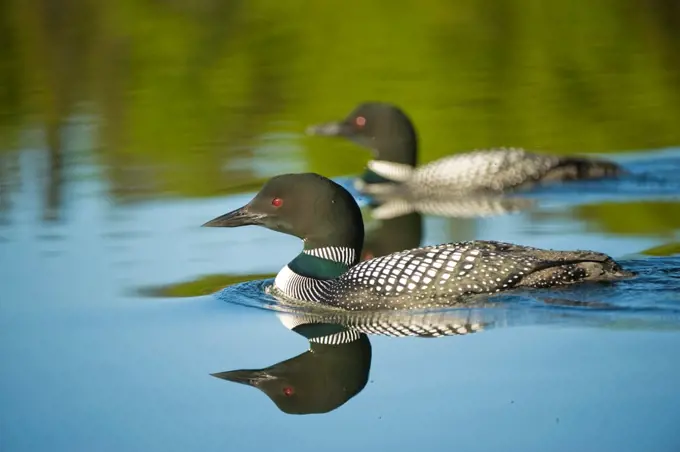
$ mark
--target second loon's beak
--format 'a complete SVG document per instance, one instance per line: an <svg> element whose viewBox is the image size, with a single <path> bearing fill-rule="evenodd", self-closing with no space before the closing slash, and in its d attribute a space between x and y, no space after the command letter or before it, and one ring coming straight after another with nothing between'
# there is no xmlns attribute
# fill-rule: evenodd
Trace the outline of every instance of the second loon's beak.
<svg viewBox="0 0 680 452"><path fill-rule="evenodd" d="M335 136L344 135L348 133L347 127L344 123L340 122L327 122L329 123L318 124L307 127L306 131L307 135L331 136Z"/></svg>
<svg viewBox="0 0 680 452"><path fill-rule="evenodd" d="M263 225L264 214L252 212L249 205L245 205L245 206L215 218L203 224L202 227L236 227L250 225Z"/></svg>

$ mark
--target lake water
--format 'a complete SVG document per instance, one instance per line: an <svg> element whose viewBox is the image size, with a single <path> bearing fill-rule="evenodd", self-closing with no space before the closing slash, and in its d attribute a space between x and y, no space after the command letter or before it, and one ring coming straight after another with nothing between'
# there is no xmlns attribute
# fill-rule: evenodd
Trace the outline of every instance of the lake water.
<svg viewBox="0 0 680 452"><path fill-rule="evenodd" d="M189 450L204 448L251 450L297 443L297 448L339 450L361 444L363 448L455 446L464 450L654 450L676 450L680 443L675 421L680 417L680 277L680 258L671 251L655 257L643 252L678 238L678 218L669 216L655 230L606 231L594 222L574 215L575 210L604 205L622 215L642 202L659 207L658 216L677 209L677 179L680 151L673 149L620 158L634 169L656 168L659 179L668 176L668 183L605 183L592 197L576 188L546 190L534 197L545 204L517 214L481 219L423 218L422 244L474 238L503 240L551 248L589 248L610 254L641 275L616 286L573 290L558 297L605 302L622 309L594 309L515 301L488 313L476 314L491 327L473 334L432 339L371 336L368 384L350 400L326 414L293 415L284 413L260 391L210 376L227 370L264 368L305 352L310 346L305 338L287 329L267 304L260 284L239 283L215 294L174 296L171 288L207 275L272 275L300 250L297 239L254 227L227 230L199 228L202 222L246 202L252 192L200 200L155 200L129 206L112 204L97 167L84 162L72 168L79 174L63 193L64 202L59 221L44 222L43 188L31 183L45 160L38 150L25 150L4 156L21 165L10 190L11 207L0 228L0 267L2 271L2 302L0 354L3 363L0 418L2 450ZM323 363L310 365L300 383L329 378ZM211 292L210 280L205 287L184 289Z"/></svg>
<svg viewBox="0 0 680 452"><path fill-rule="evenodd" d="M424 7L364 2L359 10L335 1L314 6L261 0L250 3L201 1L95 3L71 0L54 9L50 3L10 1L0 7L0 41L5 51L0 73L0 131L0 451L153 451L294 449L304 451L451 449L467 451L680 451L680 385L680 75L677 10L670 2L630 3L627 8L557 0L550 10L528 0L492 6L468 1L431 1ZM283 172L316 171L350 187L369 155L347 141L304 136L306 125L341 118L358 102L377 99L400 104L412 115L422 142L421 163L455 152L491 146L518 146L563 154L587 152L618 161L633 173L622 180L547 187L521 195L532 207L504 215L461 218L413 214L384 222L367 219L366 254L378 255L414 246L473 239L496 240L554 249L589 249L607 253L639 275L615 285L593 285L501 296L494 308L458 308L432 313L429 321L465 326L471 333L434 338L369 336L337 346L313 343L287 327L291 319L262 289L301 248L300 240L261 228L200 228L202 223L248 202L266 178ZM213 376L222 372L268 368L282 377L264 391Z"/></svg>

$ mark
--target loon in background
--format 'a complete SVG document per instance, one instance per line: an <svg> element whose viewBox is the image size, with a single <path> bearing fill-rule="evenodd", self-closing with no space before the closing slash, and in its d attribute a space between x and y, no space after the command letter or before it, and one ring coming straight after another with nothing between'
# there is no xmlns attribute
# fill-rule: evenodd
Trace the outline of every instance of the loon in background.
<svg viewBox="0 0 680 452"><path fill-rule="evenodd" d="M205 223L206 227L234 227L257 225L300 238L304 244L302 252L279 271L271 288L272 293L292 299L347 310L421 309L469 303L478 295L489 295L517 288L545 288L589 281L613 281L632 276L632 272L624 270L608 255L591 251L555 251L494 241L466 241L410 249L359 262L364 241L364 224L358 204L346 189L329 179L314 173L281 175L271 178L247 205Z"/></svg>
<svg viewBox="0 0 680 452"><path fill-rule="evenodd" d="M393 104L378 102L367 102L359 105L342 121L308 126L307 131L308 135L341 136L372 150L374 158L368 162L366 171L356 182L356 189L369 195L392 192L396 185L419 197L427 197L439 192L452 193L484 192L495 193L530 187L538 183L607 178L614 177L627 173L622 167L612 162L574 156L563 157L531 152L516 148L499 148L474 151L445 157L417 167L418 137L413 123L403 110Z"/></svg>

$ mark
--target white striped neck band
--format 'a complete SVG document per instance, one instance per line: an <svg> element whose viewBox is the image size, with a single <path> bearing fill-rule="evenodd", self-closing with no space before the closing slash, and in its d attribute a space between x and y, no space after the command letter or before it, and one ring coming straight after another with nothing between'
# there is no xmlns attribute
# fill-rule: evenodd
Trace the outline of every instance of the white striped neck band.
<svg viewBox="0 0 680 452"><path fill-rule="evenodd" d="M309 255L323 259L342 263L348 266L352 266L355 262L356 252L353 248L343 247L329 246L327 247L323 247L303 250L303 253Z"/></svg>

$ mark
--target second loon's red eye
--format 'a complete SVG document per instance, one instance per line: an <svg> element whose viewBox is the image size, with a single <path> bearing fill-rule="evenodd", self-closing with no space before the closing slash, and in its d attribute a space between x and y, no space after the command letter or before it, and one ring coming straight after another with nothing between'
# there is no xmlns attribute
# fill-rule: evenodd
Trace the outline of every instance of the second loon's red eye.
<svg viewBox="0 0 680 452"><path fill-rule="evenodd" d="M284 387L283 390L283 394L288 397L294 394L294 389L291 387Z"/></svg>
<svg viewBox="0 0 680 452"><path fill-rule="evenodd" d="M274 207L279 207L283 204L283 200L282 199L277 197L278 198L274 198L271 203Z"/></svg>
<svg viewBox="0 0 680 452"><path fill-rule="evenodd" d="M355 123L358 125L356 126L363 127L366 123L366 118L362 116L359 116L355 119Z"/></svg>

